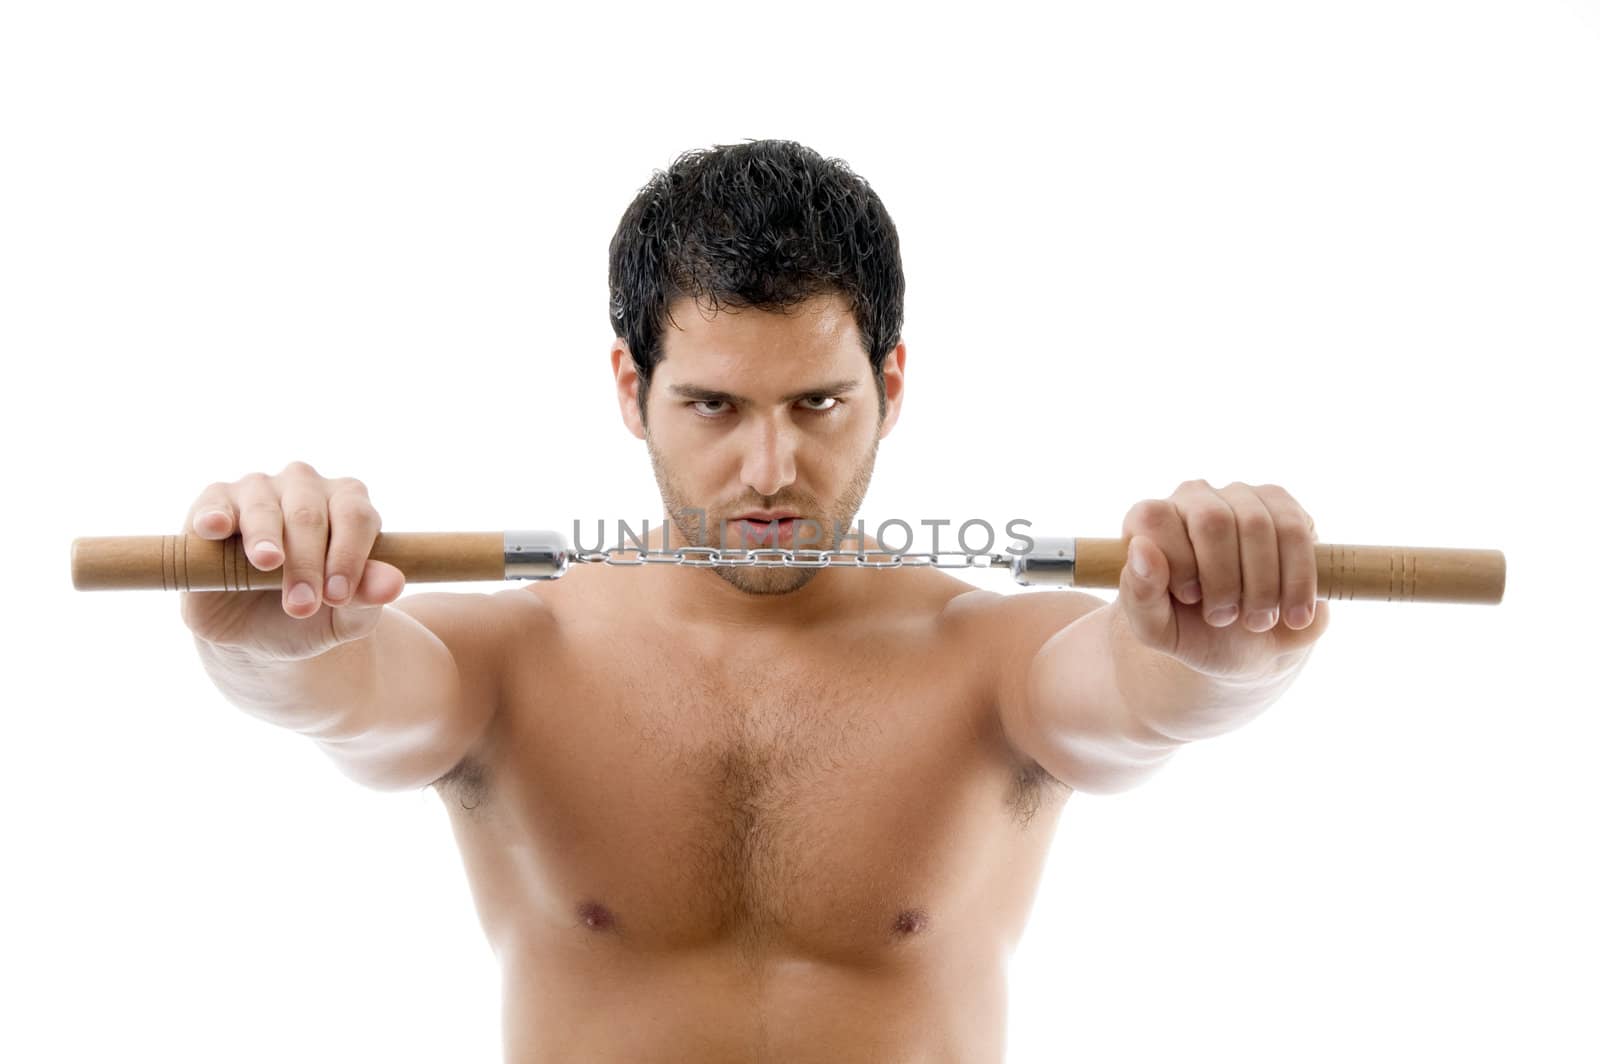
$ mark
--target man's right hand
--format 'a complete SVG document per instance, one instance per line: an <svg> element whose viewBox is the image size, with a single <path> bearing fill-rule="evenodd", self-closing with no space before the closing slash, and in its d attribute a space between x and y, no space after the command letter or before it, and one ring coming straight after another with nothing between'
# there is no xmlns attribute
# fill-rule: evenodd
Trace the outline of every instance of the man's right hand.
<svg viewBox="0 0 1600 1064"><path fill-rule="evenodd" d="M268 572L281 563L284 567L281 590L182 592L179 599L183 621L199 639L215 645L233 647L270 660L302 660L370 634L377 626L385 605L398 598L406 582L398 567L368 557L382 524L363 483L352 478L325 479L306 463L296 461L274 477L255 472L230 483L214 482L197 497L185 519L185 530L208 539L225 539L239 532L246 557L255 568Z"/></svg>

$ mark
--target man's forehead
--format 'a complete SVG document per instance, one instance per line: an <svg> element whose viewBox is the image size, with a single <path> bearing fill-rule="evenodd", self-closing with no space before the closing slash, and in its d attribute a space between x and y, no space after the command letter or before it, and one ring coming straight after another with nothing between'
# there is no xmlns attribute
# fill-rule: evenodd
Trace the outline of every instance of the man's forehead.
<svg viewBox="0 0 1600 1064"><path fill-rule="evenodd" d="M658 374L704 386L733 388L732 379L741 378L770 382L776 387L810 378L820 380L852 376L864 368L865 352L847 302L840 296L816 297L783 311L723 306L713 310L684 298L670 307L678 326L666 322Z"/></svg>

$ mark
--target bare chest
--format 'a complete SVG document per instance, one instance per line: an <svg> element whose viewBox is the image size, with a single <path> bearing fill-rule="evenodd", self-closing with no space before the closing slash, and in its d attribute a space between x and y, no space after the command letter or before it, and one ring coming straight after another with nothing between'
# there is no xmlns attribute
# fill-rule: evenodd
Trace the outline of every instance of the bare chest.
<svg viewBox="0 0 1600 1064"><path fill-rule="evenodd" d="M793 951L848 963L942 934L959 934L972 920L1021 924L1050 832L1029 820L1047 787L1021 771L998 732L979 669L934 633L912 632L862 645L793 643L779 653L698 654L680 647L571 640L510 673L504 705L471 798L451 810L486 921L544 920L552 933L608 937L640 948L672 950L728 941L758 951Z"/></svg>

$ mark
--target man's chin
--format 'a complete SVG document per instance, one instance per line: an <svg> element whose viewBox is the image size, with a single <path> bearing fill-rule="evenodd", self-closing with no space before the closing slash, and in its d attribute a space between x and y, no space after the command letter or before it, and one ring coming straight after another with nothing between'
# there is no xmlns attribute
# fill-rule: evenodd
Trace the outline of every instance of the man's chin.
<svg viewBox="0 0 1600 1064"><path fill-rule="evenodd" d="M799 568L768 566L712 566L712 571L736 590L753 595L780 595L797 591L811 581L819 571L818 567Z"/></svg>

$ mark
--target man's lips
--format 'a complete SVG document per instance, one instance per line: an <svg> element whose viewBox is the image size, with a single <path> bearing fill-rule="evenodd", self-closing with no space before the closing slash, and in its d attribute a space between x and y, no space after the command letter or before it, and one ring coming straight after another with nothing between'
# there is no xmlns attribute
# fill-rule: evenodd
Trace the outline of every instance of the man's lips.
<svg viewBox="0 0 1600 1064"><path fill-rule="evenodd" d="M730 519L730 523L739 540L748 543L757 543L792 542L798 515L783 515L769 518L743 516Z"/></svg>

